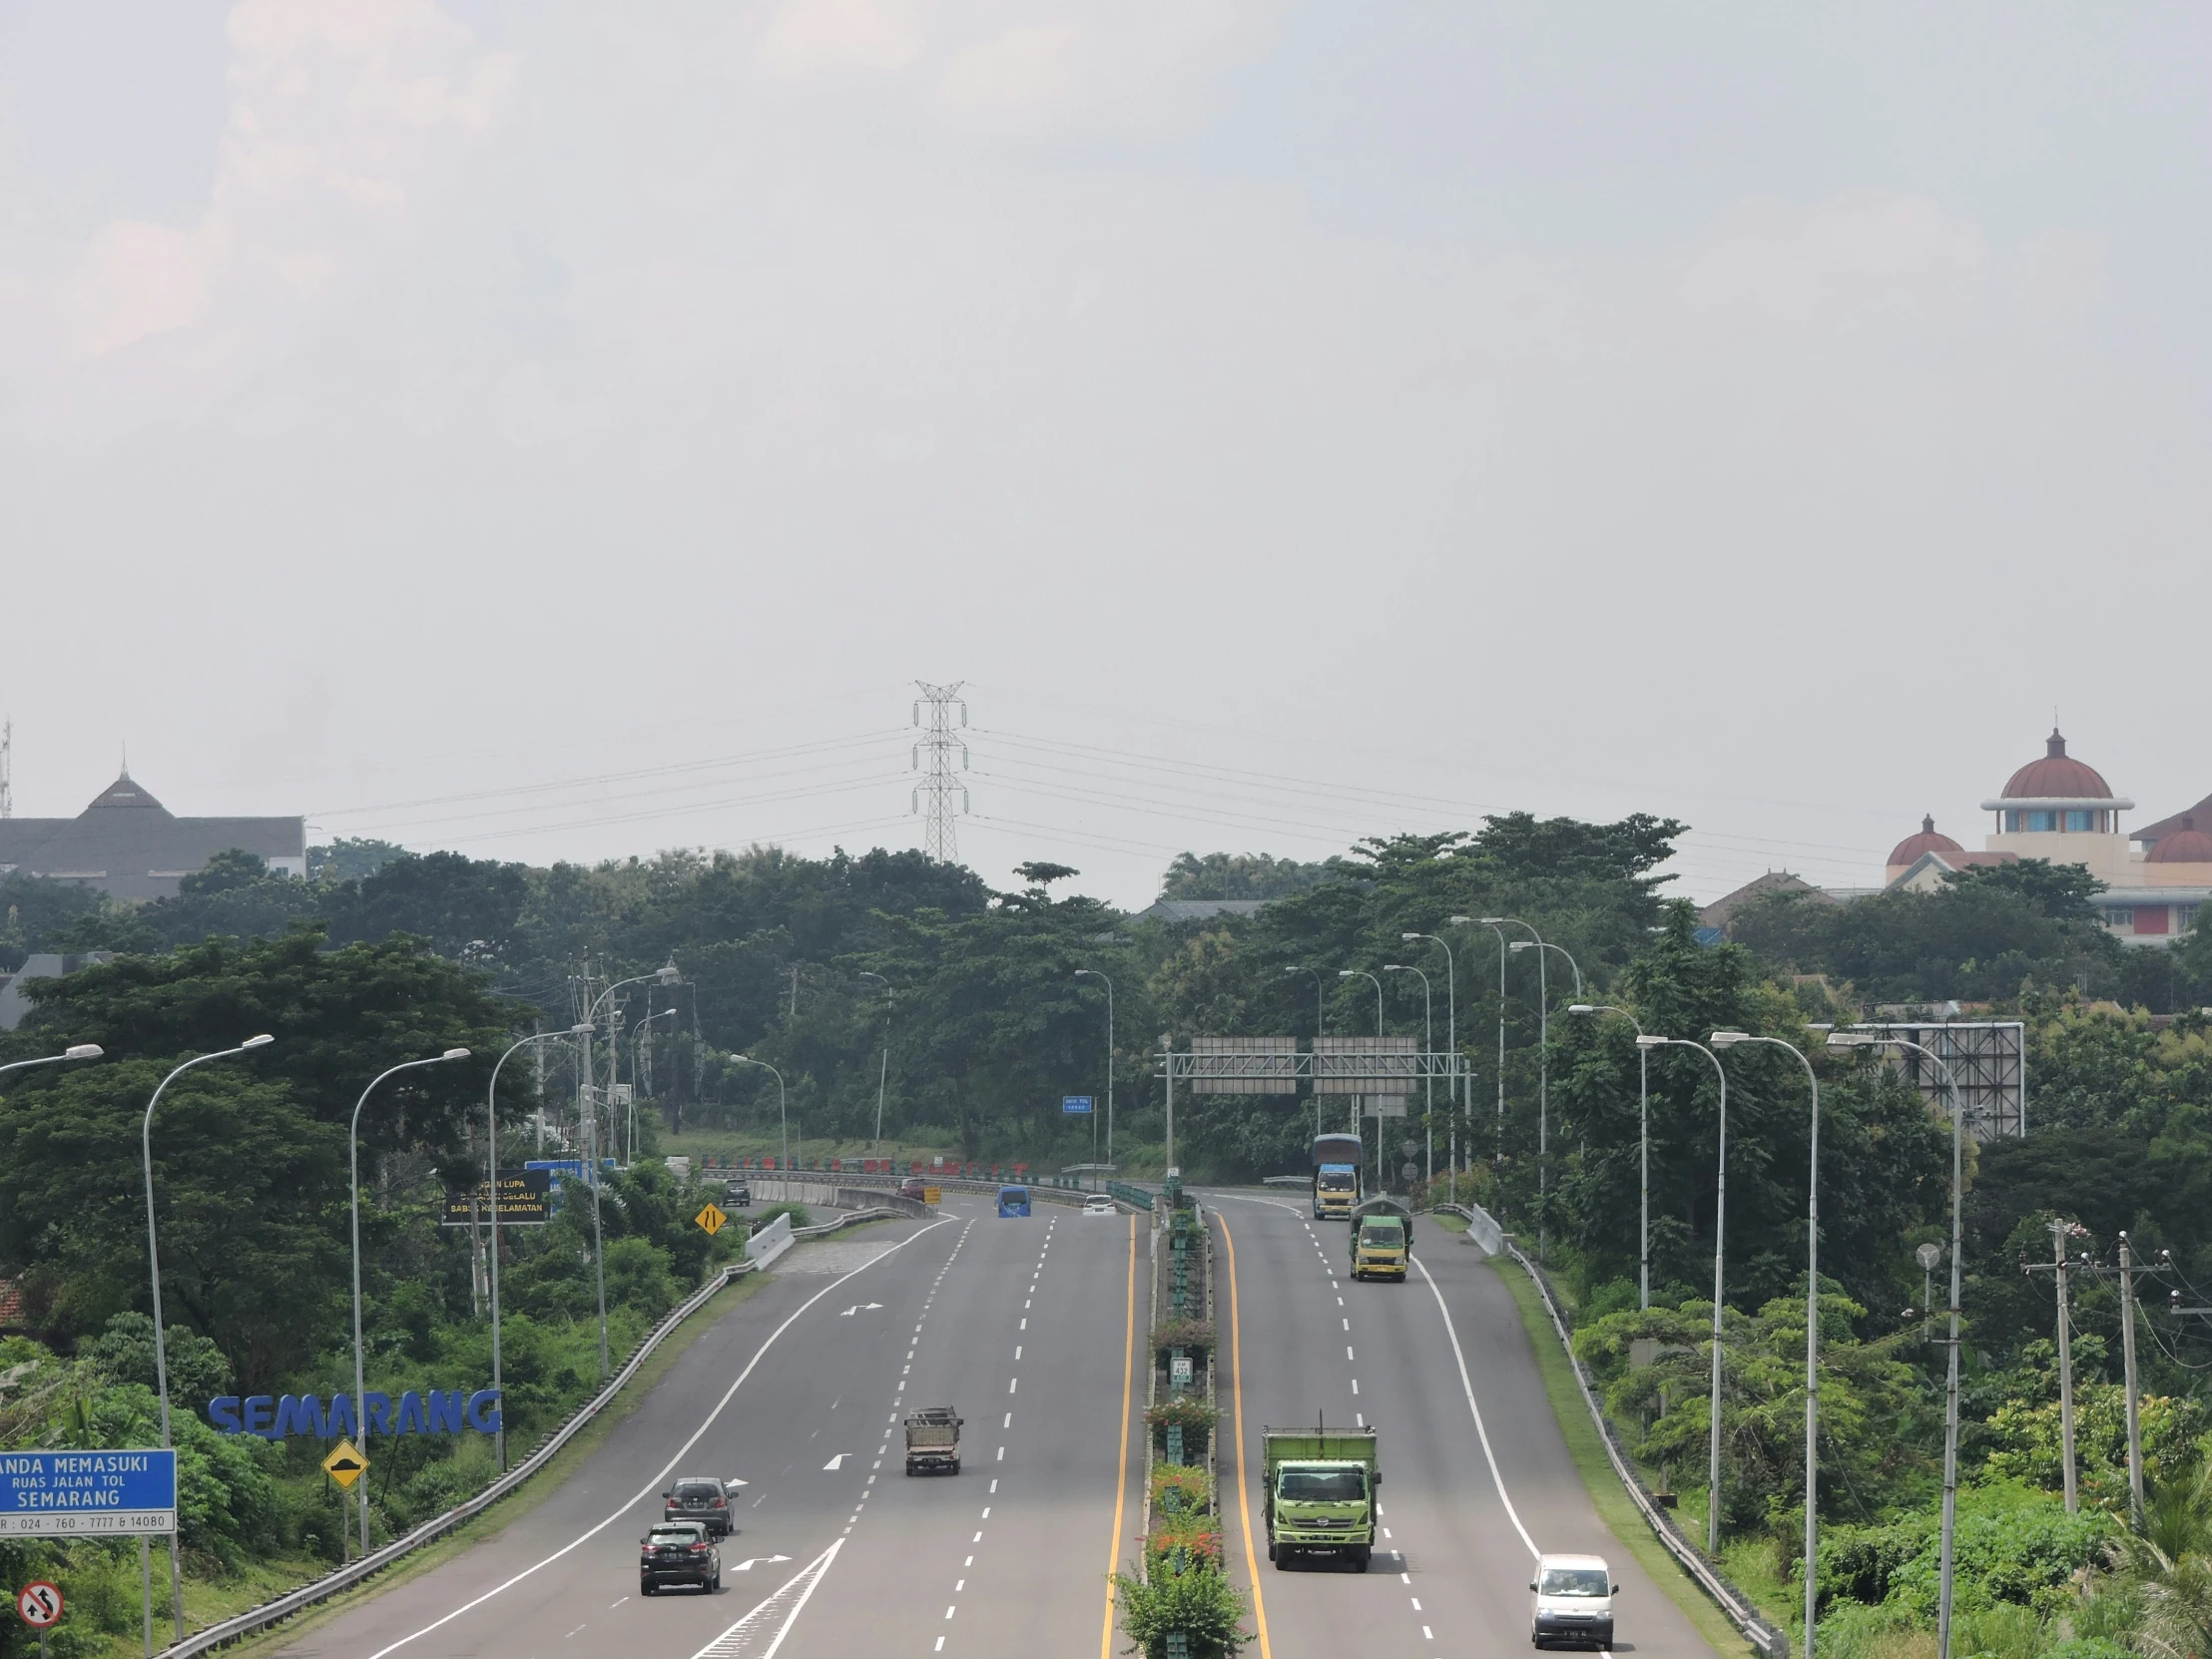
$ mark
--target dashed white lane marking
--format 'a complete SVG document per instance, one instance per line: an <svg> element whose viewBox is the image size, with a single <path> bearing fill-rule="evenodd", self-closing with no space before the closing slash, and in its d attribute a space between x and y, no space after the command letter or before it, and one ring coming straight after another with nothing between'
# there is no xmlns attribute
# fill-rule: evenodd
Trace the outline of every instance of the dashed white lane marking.
<svg viewBox="0 0 2212 1659"><path fill-rule="evenodd" d="M600 1521L557 1550L441 1616L376 1650L367 1659L385 1659L388 1655L486 1603L583 1546L662 1488L662 1484L712 1427L777 1341L808 1312L847 1280L873 1267L946 1222L928 1223L905 1240L850 1273L831 1280L795 1310L765 1341L697 1428L649 1483ZM824 1567L839 1545L833 1543L824 1559Z"/></svg>

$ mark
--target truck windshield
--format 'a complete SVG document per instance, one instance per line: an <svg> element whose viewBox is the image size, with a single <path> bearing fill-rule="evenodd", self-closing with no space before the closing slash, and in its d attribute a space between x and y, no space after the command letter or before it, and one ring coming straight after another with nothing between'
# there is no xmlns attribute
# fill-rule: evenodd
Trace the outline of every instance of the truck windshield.
<svg viewBox="0 0 2212 1659"><path fill-rule="evenodd" d="M1361 1240L1362 1244L1382 1249L1395 1249L1401 1247L1403 1240L1401 1224L1395 1219L1372 1220L1363 1221Z"/></svg>
<svg viewBox="0 0 2212 1659"><path fill-rule="evenodd" d="M1602 1570L1586 1568L1564 1568L1555 1567L1545 1569L1540 1580L1540 1593L1549 1596L1602 1598L1608 1594L1607 1574Z"/></svg>
<svg viewBox="0 0 2212 1659"><path fill-rule="evenodd" d="M1356 1183L1356 1176L1348 1171L1343 1172L1328 1170L1323 1170L1318 1177L1319 1188L1325 1191L1351 1191Z"/></svg>
<svg viewBox="0 0 2212 1659"><path fill-rule="evenodd" d="M1364 1500L1366 1495L1366 1471L1359 1469L1310 1469L1286 1468L1280 1476L1279 1497L1288 1501L1337 1502L1356 1502Z"/></svg>

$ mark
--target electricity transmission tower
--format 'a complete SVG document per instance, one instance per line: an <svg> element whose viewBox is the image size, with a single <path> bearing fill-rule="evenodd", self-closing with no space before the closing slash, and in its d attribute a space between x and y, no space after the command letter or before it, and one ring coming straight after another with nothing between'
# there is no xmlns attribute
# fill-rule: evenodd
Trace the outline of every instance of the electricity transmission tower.
<svg viewBox="0 0 2212 1659"><path fill-rule="evenodd" d="M912 811L922 812L922 796L927 795L924 850L931 858L947 862L957 861L953 796L960 796L959 813L969 812L968 791L954 780L953 753L957 749L960 772L968 768L967 746L952 733L951 710L957 705L961 728L967 725L966 703L957 696L963 681L940 687L916 681L921 697L914 703L913 724L921 727L923 704L929 706L928 726L920 742L914 746L913 769L923 773L922 781L913 793Z"/></svg>

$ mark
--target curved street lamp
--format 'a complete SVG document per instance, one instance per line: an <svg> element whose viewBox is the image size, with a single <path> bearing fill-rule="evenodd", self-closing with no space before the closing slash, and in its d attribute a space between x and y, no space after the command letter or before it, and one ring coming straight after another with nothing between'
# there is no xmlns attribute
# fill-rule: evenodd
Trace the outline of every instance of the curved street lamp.
<svg viewBox="0 0 2212 1659"><path fill-rule="evenodd" d="M884 985L884 1038L879 1066L878 1108L875 1121L874 1152L879 1158L881 1149L882 1123L887 1083L888 1021L892 998L892 986L887 977L871 970L859 970L856 977L878 979Z"/></svg>
<svg viewBox="0 0 2212 1659"><path fill-rule="evenodd" d="M1811 1153L1809 1177L1805 1452L1806 1491L1804 1524L1805 1574L1805 1659L1814 1659L1817 1600L1817 1464L1819 1308L1818 1249L1819 1092L1817 1078L1806 1054L1784 1039L1719 1029L1708 1039L1717 1050L1743 1044L1762 1044L1785 1049L1798 1059L1807 1076L1811 1098Z"/></svg>
<svg viewBox="0 0 2212 1659"><path fill-rule="evenodd" d="M1413 965L1384 963L1383 972L1412 972L1419 976L1423 990L1424 1022L1423 1045L1425 1051L1432 1052L1432 1011L1429 980L1425 972ZM1433 1096L1432 1075L1424 1076L1424 1133L1426 1137L1426 1164L1424 1181L1433 1182L1433 1141L1432 1122ZM1425 1055L1422 1069L1427 1070Z"/></svg>
<svg viewBox="0 0 2212 1659"><path fill-rule="evenodd" d="M1957 1450L1959 1435L1959 1349L1961 1314L1962 1192L1963 1113L1954 1076L1947 1062L1926 1046L1887 1033L1839 1030L1827 1037L1827 1047L1890 1047L1914 1049L1935 1064L1943 1079L1950 1102L1952 1125L1951 1229L1945 1423L1944 1475L1939 1560L1938 1659L1950 1659L1954 1587Z"/></svg>
<svg viewBox="0 0 2212 1659"><path fill-rule="evenodd" d="M100 1045L87 1043L69 1046L62 1054L42 1057L0 1065L0 1075L48 1065L104 1058L104 1050Z"/></svg>
<svg viewBox="0 0 2212 1659"><path fill-rule="evenodd" d="M352 1315L355 1368L355 1429L364 1452L370 1428L365 1413L365 1386L358 1212L358 1155L357 1128L359 1115L375 1086L399 1072L469 1057L470 1049L455 1046L436 1056L395 1065L372 1079L357 1101L349 1122L349 1150L352 1269ZM359 1523L361 1547L365 1556L369 1546L369 1507L368 1482L359 1482Z"/></svg>
<svg viewBox="0 0 2212 1659"><path fill-rule="evenodd" d="M788 1193L792 1177L792 1170L789 1146L789 1126L785 1080L779 1069L772 1064L740 1054L730 1056L733 1062L755 1066L768 1070L775 1076L779 1086L779 1105L783 1139L782 1174Z"/></svg>
<svg viewBox="0 0 2212 1659"><path fill-rule="evenodd" d="M1456 926L1485 925L1497 936L1499 951L1499 968L1496 1081L1496 1136L1493 1158L1502 1161L1505 1106L1506 1007L1505 998L1508 941L1499 923L1513 919L1500 917L1478 918L1461 915L1448 917L1448 924Z"/></svg>
<svg viewBox="0 0 2212 1659"><path fill-rule="evenodd" d="M1456 994L1455 989L1455 962L1452 950L1446 941L1437 935L1418 931L1403 931L1400 941L1409 943L1425 940L1436 943L1446 956L1447 968L1447 1048L1451 1057L1453 1087L1450 1095L1455 1102L1459 1097L1459 1054L1456 1046L1455 1023ZM1456 1203L1456 1180L1458 1156L1457 1139L1458 1119L1455 1115L1451 1122L1448 1161L1451 1173L1451 1202Z"/></svg>
<svg viewBox="0 0 2212 1659"><path fill-rule="evenodd" d="M155 1108L168 1085L186 1071L216 1060L235 1056L273 1043L274 1036L262 1033L246 1040L239 1045L188 1060L171 1071L156 1088L142 1119L142 1148L148 1223L150 1274L163 1449L172 1448L170 1408L166 1369L166 1340L160 1288L160 1275L151 1161L150 1130ZM178 1535L174 1529L170 1534L173 1612L178 1641L185 1637Z"/></svg>
<svg viewBox="0 0 2212 1659"><path fill-rule="evenodd" d="M497 1159L496 1087L501 1068L514 1053L531 1044L590 1034L591 1026L579 1024L565 1031L539 1033L522 1039L506 1049L495 1063L487 1091L487 1183L489 1198L491 1243L489 1277L492 1330L492 1386L494 1393L502 1392L501 1313L499 1279L499 1258L500 1250ZM495 1434L495 1456L499 1472L506 1471L504 1444L504 1407L502 1402L501 1425Z"/></svg>
<svg viewBox="0 0 2212 1659"><path fill-rule="evenodd" d="M633 1036L633 1091L626 1122L627 1143L626 1162L634 1165L637 1118L636 1092L638 1085L639 1053L654 1020L665 1017L675 1018L681 1010L673 1006L647 1015L638 1023Z"/></svg>
<svg viewBox="0 0 2212 1659"><path fill-rule="evenodd" d="M580 1026L582 1033L582 1054L579 1072L579 1115L586 1142L586 1181L592 1199L595 1279L598 1312L600 1381L604 1384L609 1373L607 1324L604 1277L604 1250L600 1195L600 1162L597 1137L597 1113L591 1100L594 1076L591 1049L592 1034L599 1011L616 990L650 981L671 985L681 982L680 971L672 960L650 973L630 976L607 985L590 1006ZM615 1033L610 1022L609 1053L614 1054ZM614 1081L615 1060L610 1058L610 1083Z"/></svg>
<svg viewBox="0 0 2212 1659"><path fill-rule="evenodd" d="M1707 1554L1717 1560L1720 1522L1720 1472L1726 1162L1726 1073L1717 1055L1703 1044L1688 1040L1641 1034L1636 1038L1639 1049L1673 1046L1695 1049L1711 1062L1719 1079L1720 1096L1715 1228L1714 1295L1711 1331L1712 1350Z"/></svg>

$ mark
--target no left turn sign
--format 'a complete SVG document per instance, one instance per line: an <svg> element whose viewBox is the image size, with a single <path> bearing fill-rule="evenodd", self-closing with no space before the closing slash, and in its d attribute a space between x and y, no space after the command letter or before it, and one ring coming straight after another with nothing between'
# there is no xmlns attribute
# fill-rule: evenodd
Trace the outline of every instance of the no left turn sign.
<svg viewBox="0 0 2212 1659"><path fill-rule="evenodd" d="M25 1586L19 1594L17 1605L20 1616L28 1624L43 1631L57 1623L65 1609L62 1593L56 1585L43 1581L35 1581Z"/></svg>

